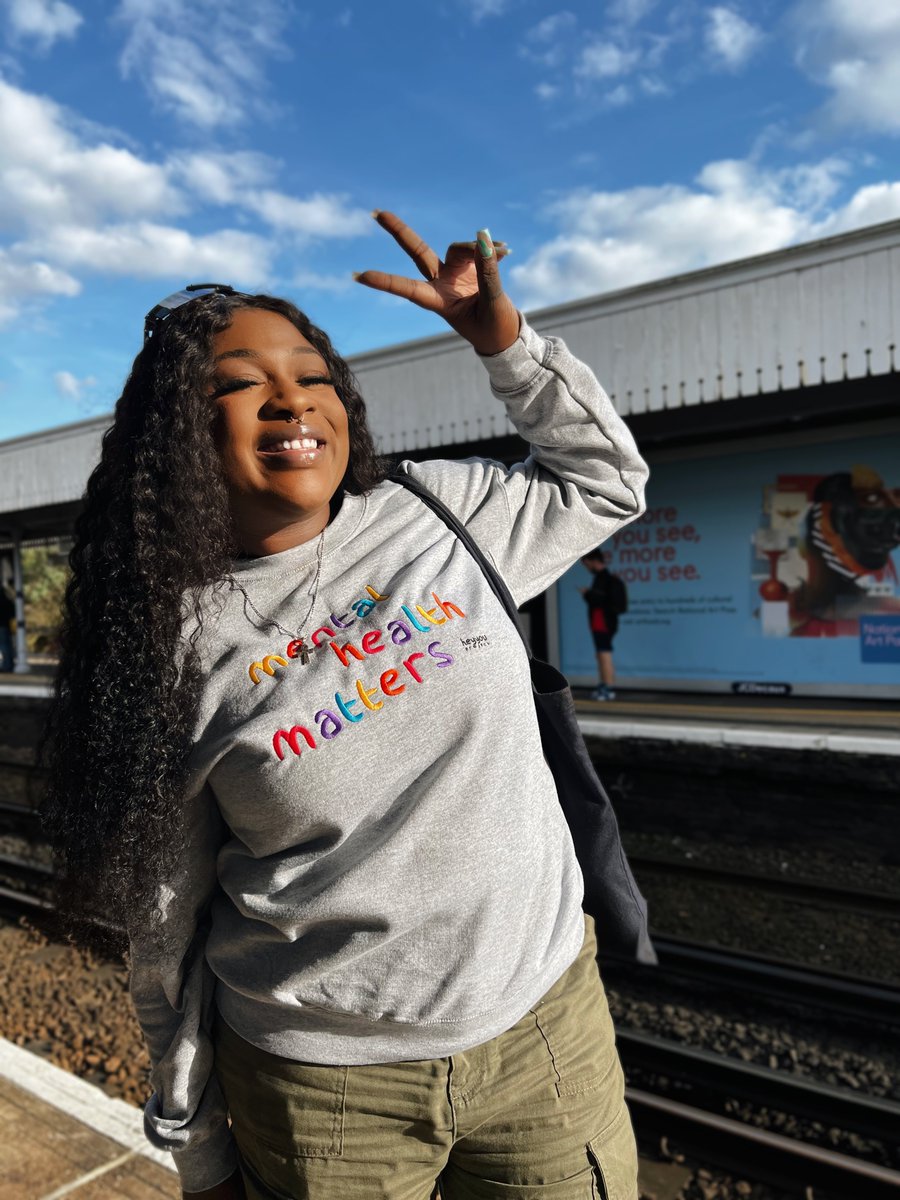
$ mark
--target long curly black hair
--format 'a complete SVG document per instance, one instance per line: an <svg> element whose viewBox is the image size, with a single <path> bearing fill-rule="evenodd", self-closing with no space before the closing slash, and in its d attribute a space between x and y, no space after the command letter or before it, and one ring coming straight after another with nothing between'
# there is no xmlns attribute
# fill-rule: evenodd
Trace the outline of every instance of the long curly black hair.
<svg viewBox="0 0 900 1200"><path fill-rule="evenodd" d="M179 846L186 765L202 682L196 645L203 626L202 599L231 584L230 568L236 551L224 478L214 439L215 403L209 396L213 374L212 341L240 307L262 308L287 318L322 355L349 417L349 464L338 493L365 494L385 478L385 463L376 453L356 380L325 334L289 301L268 296L209 294L175 309L138 354L103 441L101 460L89 479L70 557L71 577L66 593L59 674L40 756L49 771L42 819L57 862L57 907L69 936L86 945L123 950L127 941L120 928L159 932L157 889Z"/></svg>

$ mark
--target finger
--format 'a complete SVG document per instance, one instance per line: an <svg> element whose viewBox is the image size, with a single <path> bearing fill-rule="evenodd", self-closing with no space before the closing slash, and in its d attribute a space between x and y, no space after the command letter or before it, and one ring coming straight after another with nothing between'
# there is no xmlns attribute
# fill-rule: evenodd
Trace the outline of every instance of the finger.
<svg viewBox="0 0 900 1200"><path fill-rule="evenodd" d="M504 295L499 272L498 255L488 229L483 229L478 232L475 262L480 295L487 305L492 306Z"/></svg>
<svg viewBox="0 0 900 1200"><path fill-rule="evenodd" d="M470 242L455 242L449 246L445 255L445 265L455 268L474 262L478 243L474 240ZM511 252L504 242L494 242L493 246L498 259L504 258Z"/></svg>
<svg viewBox="0 0 900 1200"><path fill-rule="evenodd" d="M368 270L361 273L354 273L353 277L355 281L373 289L399 296L431 311L438 311L442 305L434 290L426 283L403 276L372 270Z"/></svg>
<svg viewBox="0 0 900 1200"><path fill-rule="evenodd" d="M391 212L376 210L373 215L378 224L390 234L398 244L411 258L422 275L427 279L435 279L440 267L440 261L437 255L423 239L397 216Z"/></svg>

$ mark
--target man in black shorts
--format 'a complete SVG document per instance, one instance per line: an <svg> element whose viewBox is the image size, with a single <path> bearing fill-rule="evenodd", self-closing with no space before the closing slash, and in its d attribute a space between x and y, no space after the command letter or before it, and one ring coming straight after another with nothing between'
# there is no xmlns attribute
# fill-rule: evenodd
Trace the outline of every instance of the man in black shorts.
<svg viewBox="0 0 900 1200"><path fill-rule="evenodd" d="M627 592L622 580L607 570L604 552L598 548L582 558L582 563L592 573L593 578L589 587L580 589L588 606L590 626L598 663L599 685L591 694L592 699L603 701L614 699L615 673L612 654L614 636L617 631L619 616L627 610Z"/></svg>

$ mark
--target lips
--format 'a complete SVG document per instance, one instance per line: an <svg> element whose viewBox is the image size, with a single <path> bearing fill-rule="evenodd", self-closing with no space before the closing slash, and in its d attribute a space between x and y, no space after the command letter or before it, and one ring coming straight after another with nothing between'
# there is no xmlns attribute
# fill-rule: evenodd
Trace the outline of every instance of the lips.
<svg viewBox="0 0 900 1200"><path fill-rule="evenodd" d="M322 457L328 441L320 431L307 427L302 427L288 433L271 432L263 436L257 448L258 455L269 463L287 466L301 466L312 465Z"/></svg>

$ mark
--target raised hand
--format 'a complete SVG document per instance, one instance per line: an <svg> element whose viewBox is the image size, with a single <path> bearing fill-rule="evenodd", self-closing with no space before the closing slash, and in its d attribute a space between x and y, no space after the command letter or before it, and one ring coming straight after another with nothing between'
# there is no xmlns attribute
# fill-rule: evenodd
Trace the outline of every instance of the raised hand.
<svg viewBox="0 0 900 1200"><path fill-rule="evenodd" d="M499 260L508 252L504 242L493 242L487 230L480 230L475 241L451 243L443 260L407 225L393 213L378 210L374 215L379 225L389 233L413 261L425 281L368 269L354 276L358 282L372 288L400 296L440 316L481 354L490 355L504 350L514 342L519 332L519 314L502 287L499 271Z"/></svg>

